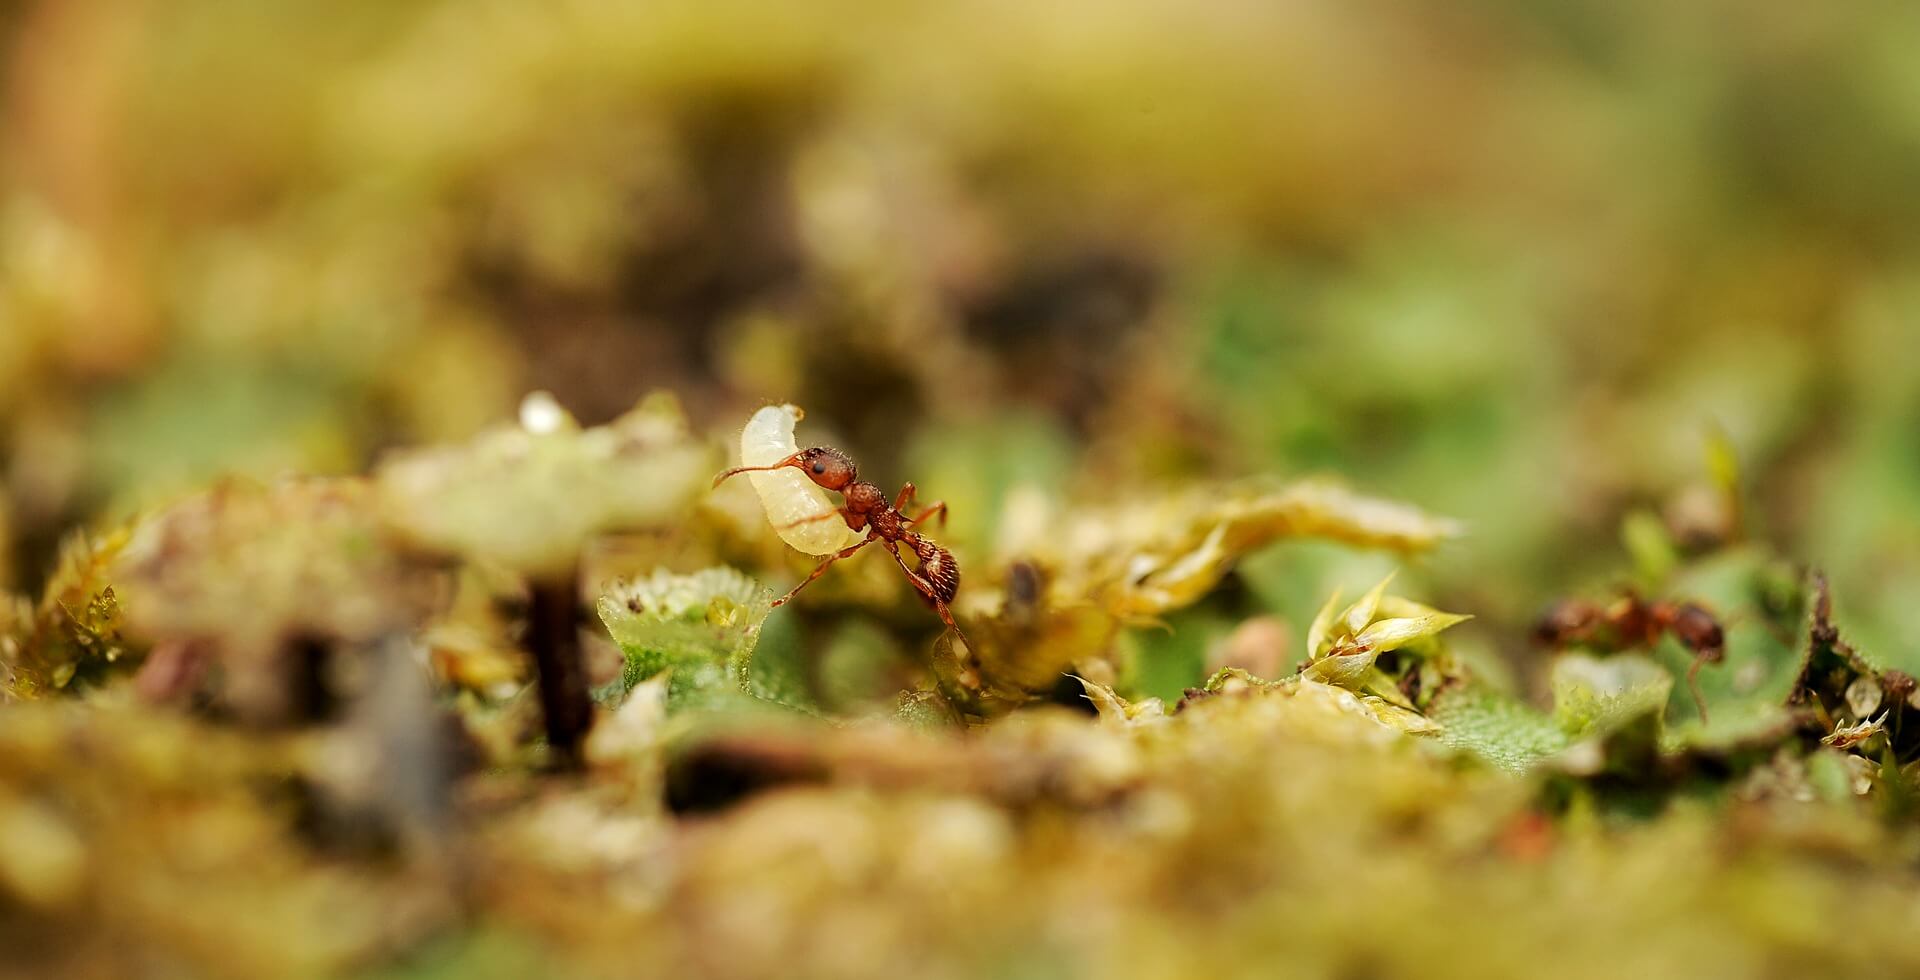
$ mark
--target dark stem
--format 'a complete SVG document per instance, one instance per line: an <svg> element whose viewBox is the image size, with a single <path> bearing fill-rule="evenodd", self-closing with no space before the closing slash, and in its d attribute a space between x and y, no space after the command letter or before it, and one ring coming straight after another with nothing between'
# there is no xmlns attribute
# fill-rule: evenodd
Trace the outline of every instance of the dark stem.
<svg viewBox="0 0 1920 980"><path fill-rule="evenodd" d="M332 654L332 644L324 637L309 633L300 633L288 639L284 652L289 668L288 685L289 714L295 723L316 723L332 721L338 716L340 700L327 673Z"/></svg>
<svg viewBox="0 0 1920 980"><path fill-rule="evenodd" d="M578 766L581 743L592 722L592 707L578 634L576 576L570 572L531 581L527 642L536 664L539 693L547 737L558 764L570 768Z"/></svg>

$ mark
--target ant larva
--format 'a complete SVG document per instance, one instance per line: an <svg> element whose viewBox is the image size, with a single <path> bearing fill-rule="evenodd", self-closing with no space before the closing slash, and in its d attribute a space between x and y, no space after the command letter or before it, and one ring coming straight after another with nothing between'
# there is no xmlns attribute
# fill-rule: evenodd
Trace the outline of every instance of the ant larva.
<svg viewBox="0 0 1920 980"><path fill-rule="evenodd" d="M1705 664L1722 662L1725 657L1724 631L1719 621L1704 607L1693 602L1647 601L1630 592L1605 607L1579 599L1562 600L1550 608L1535 627L1535 638L1543 644L1555 647L1581 645L1604 651L1615 651L1633 647L1652 647L1663 633L1669 633L1695 657L1687 673L1687 683L1703 724L1707 721L1708 711L1696 677Z"/></svg>
<svg viewBox="0 0 1920 980"><path fill-rule="evenodd" d="M881 487L858 479L855 462L840 450L820 446L799 451L791 432L804 413L793 405L763 407L749 421L741 436L742 465L715 476L714 487L739 473L749 473L769 517L783 540L800 551L826 557L813 572L772 605L783 605L835 563L878 541L890 552L916 590L950 628L966 642L949 609L959 587L959 569L950 553L911 528L936 515L944 526L947 510L945 502L935 502L910 518L901 512L913 499L916 487L908 482L890 503ZM918 569L909 566L899 550L903 544L916 554ZM841 493L844 505L835 508L822 490Z"/></svg>

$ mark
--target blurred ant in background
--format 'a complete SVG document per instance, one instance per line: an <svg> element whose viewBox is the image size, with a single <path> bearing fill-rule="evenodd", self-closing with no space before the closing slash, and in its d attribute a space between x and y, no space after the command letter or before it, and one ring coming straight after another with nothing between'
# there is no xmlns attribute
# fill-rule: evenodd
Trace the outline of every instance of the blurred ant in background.
<svg viewBox="0 0 1920 980"><path fill-rule="evenodd" d="M1725 655L1724 629L1714 615L1696 602L1648 601L1630 592L1606 606L1578 599L1564 599L1552 606L1536 625L1534 636L1538 643L1555 648L1576 645L1607 652L1653 647L1663 633L1669 634L1694 655L1693 663L1687 673L1687 683L1704 725L1709 714L1696 677L1705 664L1723 662Z"/></svg>

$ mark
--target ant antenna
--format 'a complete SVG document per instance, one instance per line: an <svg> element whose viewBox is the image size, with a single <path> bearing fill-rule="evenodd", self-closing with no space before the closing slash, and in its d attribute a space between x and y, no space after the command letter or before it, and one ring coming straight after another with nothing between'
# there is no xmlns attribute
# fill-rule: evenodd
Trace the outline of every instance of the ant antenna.
<svg viewBox="0 0 1920 980"><path fill-rule="evenodd" d="M727 470L717 475L713 480L712 487L716 488L726 480L741 473L763 471L770 471L782 468L782 463L768 466L744 466Z"/></svg>

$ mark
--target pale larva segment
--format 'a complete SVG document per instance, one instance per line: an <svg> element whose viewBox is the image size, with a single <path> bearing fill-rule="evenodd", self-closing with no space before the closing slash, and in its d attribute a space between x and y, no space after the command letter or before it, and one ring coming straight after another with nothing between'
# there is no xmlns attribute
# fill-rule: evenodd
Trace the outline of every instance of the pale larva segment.
<svg viewBox="0 0 1920 980"><path fill-rule="evenodd" d="M810 555L826 555L843 549L859 541L862 535L848 527L838 514L838 506L828 492L811 481L795 468L783 468L775 471L746 473L758 494L768 517L780 537L791 547ZM802 412L794 405L765 406L752 416L741 434L741 466L767 466L799 452L793 433Z"/></svg>

